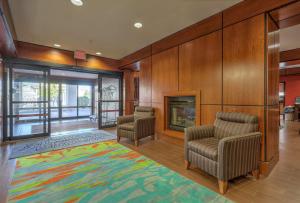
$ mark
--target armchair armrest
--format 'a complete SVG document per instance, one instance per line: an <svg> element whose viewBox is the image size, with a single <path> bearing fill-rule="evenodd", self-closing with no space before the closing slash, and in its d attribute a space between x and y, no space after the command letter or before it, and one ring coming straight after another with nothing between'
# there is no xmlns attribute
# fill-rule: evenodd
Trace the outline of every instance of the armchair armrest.
<svg viewBox="0 0 300 203"><path fill-rule="evenodd" d="M141 118L135 120L135 136L138 136L135 138L141 138L146 137L150 135L154 135L155 131L155 117L153 116L149 117Z"/></svg>
<svg viewBox="0 0 300 203"><path fill-rule="evenodd" d="M215 136L214 135L214 126L212 125L206 125L202 126L194 127L185 128L185 141L189 141L193 140L206 138Z"/></svg>
<svg viewBox="0 0 300 203"><path fill-rule="evenodd" d="M134 122L134 116L132 115L128 115L130 116L119 116L117 119L117 125L124 124L125 123Z"/></svg>
<svg viewBox="0 0 300 203"><path fill-rule="evenodd" d="M185 160L188 160L188 155L189 151L188 146L188 142L192 140L202 139L204 138L213 137L214 135L214 126L212 125L205 125L203 126L193 127L185 128L184 148Z"/></svg>
<svg viewBox="0 0 300 203"><path fill-rule="evenodd" d="M251 171L258 169L260 157L261 137L262 136L260 132L251 133L237 136L226 137L220 140L218 147L218 179L226 181L239 176L246 174Z"/></svg>

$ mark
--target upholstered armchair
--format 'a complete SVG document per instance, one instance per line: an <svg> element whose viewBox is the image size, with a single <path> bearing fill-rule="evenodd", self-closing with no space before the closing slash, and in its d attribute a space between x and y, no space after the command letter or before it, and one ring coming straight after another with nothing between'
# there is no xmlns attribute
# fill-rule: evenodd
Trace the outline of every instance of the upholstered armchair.
<svg viewBox="0 0 300 203"><path fill-rule="evenodd" d="M261 134L258 130L258 117L242 113L224 112L220 112L216 114L216 119L213 125L185 128L185 160L186 168L189 169L191 164L196 167L218 178L220 193L224 194L227 190L228 184L228 180L250 173L258 179L259 175L259 164L261 140Z"/></svg>
<svg viewBox="0 0 300 203"><path fill-rule="evenodd" d="M137 147L139 143L139 139L150 136L151 136L153 140L155 137L155 124L154 109L151 107L143 107L139 106L141 107L136 107L135 110L134 115L126 116L121 116L117 118L117 141L119 142L121 137L125 137L130 139L134 142Z"/></svg>

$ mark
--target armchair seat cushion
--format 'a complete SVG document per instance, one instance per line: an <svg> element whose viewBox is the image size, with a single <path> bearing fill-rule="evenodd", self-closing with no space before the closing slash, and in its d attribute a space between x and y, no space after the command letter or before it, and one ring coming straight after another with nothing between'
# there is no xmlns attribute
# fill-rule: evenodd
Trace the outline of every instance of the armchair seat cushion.
<svg viewBox="0 0 300 203"><path fill-rule="evenodd" d="M210 138L206 138L197 140L189 141L188 144L188 148L192 151L197 153L209 159L216 161L218 160L218 149L219 139L215 137L208 137Z"/></svg>
<svg viewBox="0 0 300 203"><path fill-rule="evenodd" d="M119 129L130 131L134 131L134 122L128 122L130 123L125 123L118 126Z"/></svg>

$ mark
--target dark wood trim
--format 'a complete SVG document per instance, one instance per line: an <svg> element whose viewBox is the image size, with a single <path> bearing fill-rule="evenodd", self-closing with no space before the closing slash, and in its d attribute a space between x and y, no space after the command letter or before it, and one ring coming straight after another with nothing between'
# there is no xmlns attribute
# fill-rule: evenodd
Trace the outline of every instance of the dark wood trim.
<svg viewBox="0 0 300 203"><path fill-rule="evenodd" d="M300 24L300 14L295 16L294 16L290 18L289 18L279 21L279 27L282 28L280 29L289 27Z"/></svg>
<svg viewBox="0 0 300 203"><path fill-rule="evenodd" d="M0 2L0 53L4 56L16 56L16 49L13 37L11 33L8 20L4 14L5 13L4 9L6 9L4 5L4 0L3 0L1 1Z"/></svg>
<svg viewBox="0 0 300 203"><path fill-rule="evenodd" d="M239 22L244 20L274 9L287 5L294 2L297 2L297 0L269 0L265 1L257 0L245 0L223 11L223 26L225 27Z"/></svg>
<svg viewBox="0 0 300 203"><path fill-rule="evenodd" d="M285 51L281 51L280 54L280 62L284 62L296 60L300 60L300 48L296 48L298 49L294 49Z"/></svg>

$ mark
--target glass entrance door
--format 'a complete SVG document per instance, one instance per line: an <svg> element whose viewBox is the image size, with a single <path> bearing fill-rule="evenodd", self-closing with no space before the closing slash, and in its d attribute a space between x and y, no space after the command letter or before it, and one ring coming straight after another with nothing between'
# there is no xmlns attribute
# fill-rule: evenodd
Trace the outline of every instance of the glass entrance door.
<svg viewBox="0 0 300 203"><path fill-rule="evenodd" d="M121 97L121 78L115 77L102 77L100 74L99 79L99 107L98 105L99 113L99 128L110 127L112 127L116 125L117 118L121 113L122 106Z"/></svg>
<svg viewBox="0 0 300 203"><path fill-rule="evenodd" d="M12 65L7 68L6 96L7 96L6 105L7 106L6 111L6 139L11 140L28 138L40 136L47 136L50 134L49 97L49 87L48 82L49 70L44 67L36 67L16 65Z"/></svg>

